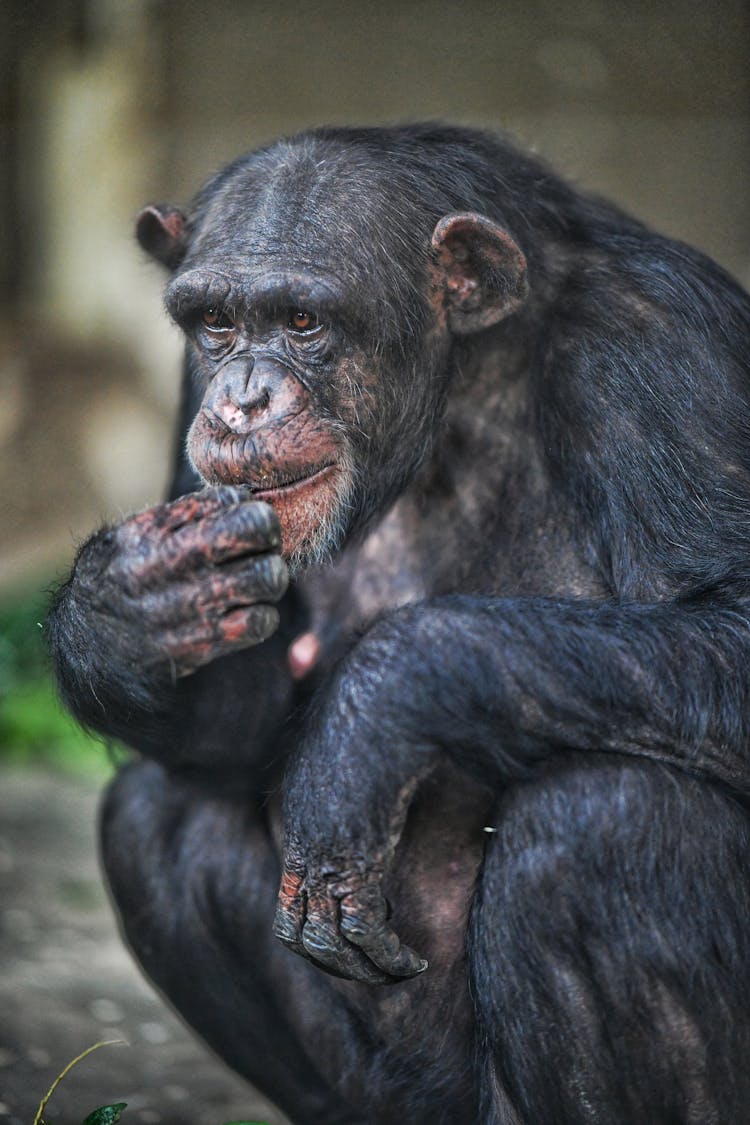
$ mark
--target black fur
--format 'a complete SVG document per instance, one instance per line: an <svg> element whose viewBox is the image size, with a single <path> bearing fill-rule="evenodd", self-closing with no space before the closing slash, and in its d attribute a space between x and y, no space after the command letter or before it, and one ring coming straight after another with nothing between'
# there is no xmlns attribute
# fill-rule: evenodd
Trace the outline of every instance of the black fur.
<svg viewBox="0 0 750 1125"><path fill-rule="evenodd" d="M422 1123L533 1125L722 1125L747 1120L750 1095L749 675L750 659L750 300L729 276L696 250L661 237L602 201L583 195L502 139L469 130L430 125L388 129L321 129L238 159L205 187L186 216L150 208L140 241L173 270L167 306L188 334L182 434L199 408L207 376L193 325L202 307L218 300L238 318L259 315L261 287L281 267L322 283L335 356L349 356L361 378L345 386L328 354L295 372L352 457L352 484L329 564L305 569L279 604L281 623L271 639L175 679L155 624L173 589L161 570L159 597L133 582L131 524L96 534L84 547L50 614L49 635L63 696L81 721L142 751L111 786L102 817L105 864L127 937L148 974L214 1048L303 1125ZM480 331L449 331L439 316L450 295L431 236L442 217L473 212L508 234L528 262L529 297L523 307ZM321 659L308 677L293 681L286 666L288 645L308 628L321 640ZM199 485L181 451L172 496ZM487 300L503 301L507 277L486 267ZM283 900L271 935L280 873L299 892Z"/></svg>

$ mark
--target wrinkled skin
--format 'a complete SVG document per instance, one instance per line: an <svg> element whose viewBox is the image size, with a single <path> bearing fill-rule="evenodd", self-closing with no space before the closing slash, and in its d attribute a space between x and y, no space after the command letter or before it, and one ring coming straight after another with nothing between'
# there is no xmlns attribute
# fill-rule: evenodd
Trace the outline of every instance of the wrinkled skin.
<svg viewBox="0 0 750 1125"><path fill-rule="evenodd" d="M104 863L126 936L147 973L210 1045L304 1125L414 1122L557 1125L741 1121L750 1101L750 903L748 810L750 413L749 298L710 261L574 190L508 145L480 133L417 125L401 129L321 131L248 155L214 178L185 215L174 207L146 207L137 224L139 243L170 271L165 304L187 337L180 454L170 501L91 537L50 614L49 634L62 693L80 720L140 751L110 787L101 819Z"/></svg>
<svg viewBox="0 0 750 1125"><path fill-rule="evenodd" d="M118 625L128 628L127 646L137 648L145 614L150 621L151 661L160 663L167 657L178 675L185 675L217 657L267 638L279 624L274 604L284 593L288 583L286 568L280 556L280 531L274 511L265 505L244 502L241 490L224 487L206 490L138 514L110 533L113 558L96 587L86 591L89 604L98 604L103 614L114 602L119 606Z"/></svg>

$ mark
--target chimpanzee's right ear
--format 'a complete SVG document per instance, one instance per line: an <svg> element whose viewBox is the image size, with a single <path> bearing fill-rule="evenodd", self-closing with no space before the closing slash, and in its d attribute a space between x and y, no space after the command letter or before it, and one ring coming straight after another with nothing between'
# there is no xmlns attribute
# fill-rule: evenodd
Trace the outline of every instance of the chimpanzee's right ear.
<svg viewBox="0 0 750 1125"><path fill-rule="evenodd" d="M170 269L174 269L184 256L187 245L187 220L182 212L172 206L152 204L144 208L137 217L135 232L140 246L155 259Z"/></svg>

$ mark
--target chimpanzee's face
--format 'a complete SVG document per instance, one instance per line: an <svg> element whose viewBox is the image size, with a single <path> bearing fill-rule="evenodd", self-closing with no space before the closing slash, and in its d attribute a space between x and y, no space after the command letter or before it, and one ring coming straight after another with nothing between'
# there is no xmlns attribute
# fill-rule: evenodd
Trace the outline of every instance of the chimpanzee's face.
<svg viewBox="0 0 750 1125"><path fill-rule="evenodd" d="M283 552L291 561L302 561L324 553L336 546L347 529L346 511L354 483L345 426L346 406L341 400L342 381L354 377L355 358L343 338L334 295L324 281L301 271L263 270L234 276L209 264L186 272L169 288L169 305L185 328L206 387L202 403L187 438L190 460L208 484L228 483L249 485L255 495L275 507L281 523Z"/></svg>
<svg viewBox="0 0 750 1125"><path fill-rule="evenodd" d="M403 426L400 415L409 397L385 393L383 382L394 377L381 353L384 341L377 329L378 301L372 289L364 291L367 247L359 245L356 266L342 259L333 265L336 238L303 214L277 208L273 216L261 213L250 188L241 200L236 194L208 212L166 294L167 308L188 336L206 392L187 439L190 460L206 483L248 484L257 497L273 505L281 521L283 554L293 565L322 558L341 543L363 515L363 492L372 497L389 487L369 479L373 473L384 476L382 440L389 433L393 439Z"/></svg>
<svg viewBox="0 0 750 1125"><path fill-rule="evenodd" d="M166 293L166 306L187 337L205 394L187 440L190 459L205 482L243 484L275 508L281 522L283 554L293 566L321 560L399 495L432 445L443 400L453 337L480 331L512 312L525 297L525 261L513 239L488 219L472 214L445 215L435 224L434 214L401 196L361 162L351 169L302 156L286 159L260 153L202 195L191 222L175 209L149 207L138 218L140 244L175 271Z"/></svg>

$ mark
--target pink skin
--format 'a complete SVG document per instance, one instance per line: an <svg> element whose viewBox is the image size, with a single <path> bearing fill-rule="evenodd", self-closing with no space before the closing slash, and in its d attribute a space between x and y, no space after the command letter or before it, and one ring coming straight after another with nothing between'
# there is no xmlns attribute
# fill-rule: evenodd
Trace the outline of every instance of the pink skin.
<svg viewBox="0 0 750 1125"><path fill-rule="evenodd" d="M286 558L305 551L314 539L317 528L327 524L338 505L341 471L337 464L342 451L329 425L317 417L308 391L289 374L272 380L272 393L258 397L258 404L243 410L235 399L239 393L235 387L217 382L211 384L191 429L188 441L191 459L201 476L211 484L248 485L255 498L268 502L275 509L281 528L282 555Z"/></svg>
<svg viewBox="0 0 750 1125"><path fill-rule="evenodd" d="M300 680L306 677L314 668L319 660L321 648L318 637L311 631L298 636L289 648L287 659L290 673L295 680Z"/></svg>

